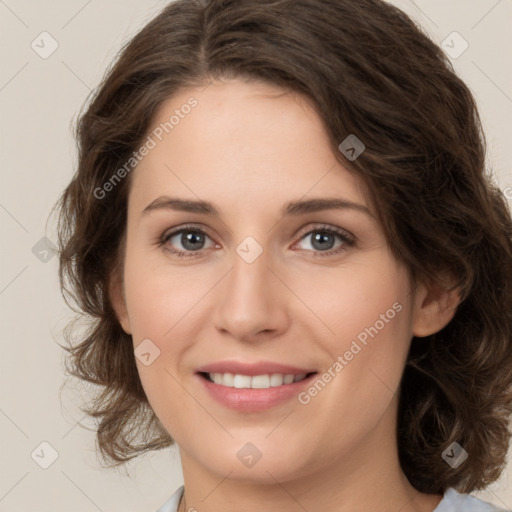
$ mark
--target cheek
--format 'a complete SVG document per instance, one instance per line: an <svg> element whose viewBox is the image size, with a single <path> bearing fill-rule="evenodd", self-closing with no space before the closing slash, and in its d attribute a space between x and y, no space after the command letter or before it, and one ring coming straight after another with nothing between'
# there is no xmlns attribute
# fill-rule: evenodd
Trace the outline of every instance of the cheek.
<svg viewBox="0 0 512 512"><path fill-rule="evenodd" d="M321 271L314 275L314 279L305 279L299 276L293 278L297 295L302 298L319 321L318 325L322 324L328 329L326 339L330 339L332 348L343 349L347 341L349 349L351 339L359 337L364 344L365 337L369 338L371 333L386 340L393 331L397 336L400 332L403 338L410 326L409 320L410 286L406 272L392 258L380 252L373 258L357 262L345 268L341 267Z"/></svg>
<svg viewBox="0 0 512 512"><path fill-rule="evenodd" d="M363 415L380 415L389 403L400 381L412 335L410 283L406 271L397 265L394 260L381 254L370 264L351 265L346 272L339 268L336 276L319 274L312 287L304 285L303 294L307 294L308 305L322 323L316 322L316 333L320 331L327 333L321 338L324 350L329 356L323 371L325 387L318 386L319 390L311 390L312 395L323 394L325 398L316 401L319 407L324 400L332 405L326 408L338 412L342 416L349 411ZM342 417L340 421L352 421ZM310 397L304 396L304 402Z"/></svg>
<svg viewBox="0 0 512 512"><path fill-rule="evenodd" d="M146 338L153 338L160 340L172 335L172 330L193 311L195 306L211 285L212 277L207 275L205 271L199 268L191 272L190 267L183 267L171 266L162 255L153 249L147 252L134 248L131 252L127 250L124 273L127 308L135 344Z"/></svg>
<svg viewBox="0 0 512 512"><path fill-rule="evenodd" d="M197 286L200 281L191 282L190 273L180 272L165 265L165 259L160 257L158 262L153 255L134 248L131 252L127 250L124 273L126 301L136 358L136 364L141 382L151 407L162 421L168 431L180 433L182 425L181 414L190 415L192 405L179 382L181 376L177 372L175 362L179 362L187 347L190 336L184 335L184 330L194 322L194 306L205 292ZM149 364L145 364L137 353L150 352ZM142 350L137 347L148 347ZM187 329L187 334L193 331Z"/></svg>

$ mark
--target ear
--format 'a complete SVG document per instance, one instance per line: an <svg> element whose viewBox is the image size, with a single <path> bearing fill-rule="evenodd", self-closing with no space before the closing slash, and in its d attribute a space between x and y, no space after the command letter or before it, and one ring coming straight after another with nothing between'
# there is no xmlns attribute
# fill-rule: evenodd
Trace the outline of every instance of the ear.
<svg viewBox="0 0 512 512"><path fill-rule="evenodd" d="M115 270L111 276L108 289L109 289L109 297L117 318L122 328L127 334L131 334L130 324L126 304L123 282L123 279L119 270Z"/></svg>
<svg viewBox="0 0 512 512"><path fill-rule="evenodd" d="M418 285L415 291L413 326L413 335L417 337L424 337L435 333L443 329L452 319L461 301L460 289L449 285L454 282L452 276L441 280L447 285L443 285L432 280L425 280Z"/></svg>

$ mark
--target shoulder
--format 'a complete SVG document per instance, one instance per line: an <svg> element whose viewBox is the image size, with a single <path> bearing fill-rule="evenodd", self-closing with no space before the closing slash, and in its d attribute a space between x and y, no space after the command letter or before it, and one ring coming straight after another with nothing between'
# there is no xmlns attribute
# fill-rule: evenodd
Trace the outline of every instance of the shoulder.
<svg viewBox="0 0 512 512"><path fill-rule="evenodd" d="M178 506L184 490L184 486L182 484L175 492L156 512L177 512Z"/></svg>
<svg viewBox="0 0 512 512"><path fill-rule="evenodd" d="M490 503L481 500L471 495L457 492L454 488L449 488L445 493L443 498L433 512L512 512L510 509L500 508Z"/></svg>

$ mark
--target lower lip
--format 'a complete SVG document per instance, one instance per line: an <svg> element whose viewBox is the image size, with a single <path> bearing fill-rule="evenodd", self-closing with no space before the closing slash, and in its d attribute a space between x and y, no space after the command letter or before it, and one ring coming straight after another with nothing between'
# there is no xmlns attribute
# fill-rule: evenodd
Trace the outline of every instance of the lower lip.
<svg viewBox="0 0 512 512"><path fill-rule="evenodd" d="M263 389L239 388L229 387L213 383L199 374L195 374L210 395L221 404L231 409L244 412L257 412L266 410L285 402L298 395L303 388L310 384L318 374L313 374L298 382Z"/></svg>

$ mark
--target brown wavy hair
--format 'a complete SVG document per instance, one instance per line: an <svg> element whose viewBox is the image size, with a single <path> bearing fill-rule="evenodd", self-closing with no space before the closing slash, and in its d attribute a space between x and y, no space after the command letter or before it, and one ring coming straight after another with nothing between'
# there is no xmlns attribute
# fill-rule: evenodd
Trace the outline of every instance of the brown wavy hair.
<svg viewBox="0 0 512 512"><path fill-rule="evenodd" d="M265 81L310 98L327 130L335 157L347 168L361 177L370 189L391 250L416 278L440 279L448 270L454 278L463 298L452 321L442 331L420 340L413 337L400 388L397 435L401 467L415 489L427 493L444 493L449 486L464 492L482 489L497 479L504 468L510 435L509 420L512 413L512 223L507 203L485 166L485 140L475 100L440 48L401 10L380 0L179 0L169 4L124 46L79 116L75 133L79 153L77 170L57 204L62 294L70 306L90 319L89 329L80 335L69 325L66 369L75 377L100 387L85 411L97 420L97 442L105 464L115 467L142 453L167 447L174 442L150 407L137 373L131 337L121 329L108 295L113 274L122 268L130 175L116 183L104 198L97 191L131 158L146 136L158 106L179 90L229 78ZM354 162L346 159L337 147L350 134L356 134L367 148ZM442 452L455 440L470 454L466 461L454 469L442 459Z"/></svg>

